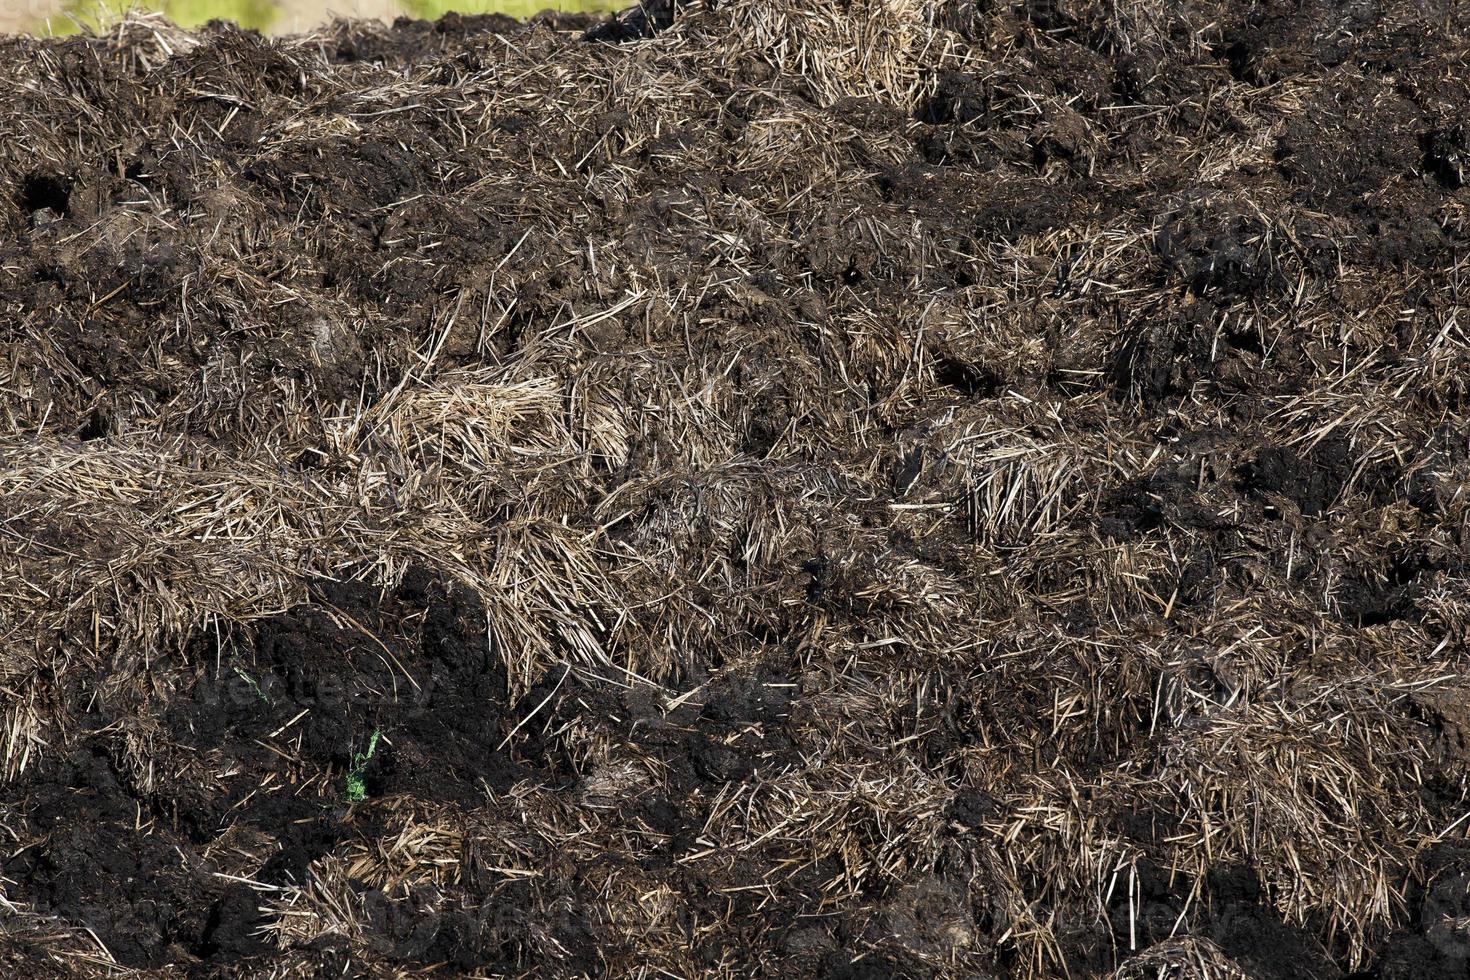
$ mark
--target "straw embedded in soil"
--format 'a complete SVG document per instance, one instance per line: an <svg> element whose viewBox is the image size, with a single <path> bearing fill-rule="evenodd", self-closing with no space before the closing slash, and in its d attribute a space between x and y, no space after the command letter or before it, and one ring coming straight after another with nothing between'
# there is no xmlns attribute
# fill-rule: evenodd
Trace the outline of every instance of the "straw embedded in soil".
<svg viewBox="0 0 1470 980"><path fill-rule="evenodd" d="M0 39L0 750L1 960L13 975L582 975L1295 978L1465 976L1470 957L1467 626L1470 622L1470 349L1458 293L1466 241L1466 15L1410 4L733 0L649 6L620 15L345 23L286 39L134 15L98 36Z"/></svg>

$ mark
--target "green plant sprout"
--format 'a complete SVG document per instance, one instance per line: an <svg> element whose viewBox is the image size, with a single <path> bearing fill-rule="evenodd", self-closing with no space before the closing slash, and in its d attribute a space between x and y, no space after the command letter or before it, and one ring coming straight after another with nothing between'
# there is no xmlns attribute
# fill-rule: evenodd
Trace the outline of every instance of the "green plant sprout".
<svg viewBox="0 0 1470 980"><path fill-rule="evenodd" d="M367 789L363 774L368 763L373 757L382 734L381 730L375 728L369 739L365 752L354 754L351 768L346 775L345 799L350 803L362 802L367 797Z"/></svg>
<svg viewBox="0 0 1470 980"><path fill-rule="evenodd" d="M235 673L249 685L262 702L270 705L271 701L269 697L261 687L258 681L238 665L232 665Z"/></svg>

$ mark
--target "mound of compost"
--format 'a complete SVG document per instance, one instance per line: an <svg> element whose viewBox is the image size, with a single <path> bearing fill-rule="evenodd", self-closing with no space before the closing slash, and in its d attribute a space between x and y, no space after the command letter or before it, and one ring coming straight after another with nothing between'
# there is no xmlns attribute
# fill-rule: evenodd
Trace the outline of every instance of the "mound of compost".
<svg viewBox="0 0 1470 980"><path fill-rule="evenodd" d="M1470 977L1470 323L1459 292L1470 233L1470 9L1454 3L1178 0L701 0L602 19L458 17L268 39L217 23L194 33L138 16L99 36L0 39L0 960L5 976L1050 977L1302 980Z"/></svg>

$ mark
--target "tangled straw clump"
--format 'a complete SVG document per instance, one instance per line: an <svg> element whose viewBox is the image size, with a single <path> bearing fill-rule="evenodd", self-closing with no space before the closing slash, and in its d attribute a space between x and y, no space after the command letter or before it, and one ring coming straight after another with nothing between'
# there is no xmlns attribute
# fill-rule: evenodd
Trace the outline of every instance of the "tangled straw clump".
<svg viewBox="0 0 1470 980"><path fill-rule="evenodd" d="M291 976L349 969L503 974L1306 977L1434 975L1463 963L1466 808L1470 348L1459 299L1466 199L1457 174L1468 25L1406 5L1245 10L1205 1L732 3L657 6L605 23L559 15L333 27L281 40L132 16L99 36L0 42L0 323L0 684L7 967L36 975L143 969Z"/></svg>

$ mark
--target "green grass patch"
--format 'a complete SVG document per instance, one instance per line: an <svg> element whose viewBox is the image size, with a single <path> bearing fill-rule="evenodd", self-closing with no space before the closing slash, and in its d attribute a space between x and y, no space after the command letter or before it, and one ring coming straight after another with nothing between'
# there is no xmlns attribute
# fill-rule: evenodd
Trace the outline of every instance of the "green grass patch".
<svg viewBox="0 0 1470 980"><path fill-rule="evenodd" d="M123 0L69 0L61 14L37 23L32 29L39 33L66 34L82 29L102 30L130 10L139 9L160 12L181 27L194 27L215 19L231 21L245 28L268 32L279 23L284 27L290 22L283 19L292 12L292 0L145 0L138 2ZM437 19L450 12L471 13L503 13L520 19L547 9L594 11L613 11L632 5L624 0L397 0L403 14L422 19Z"/></svg>

